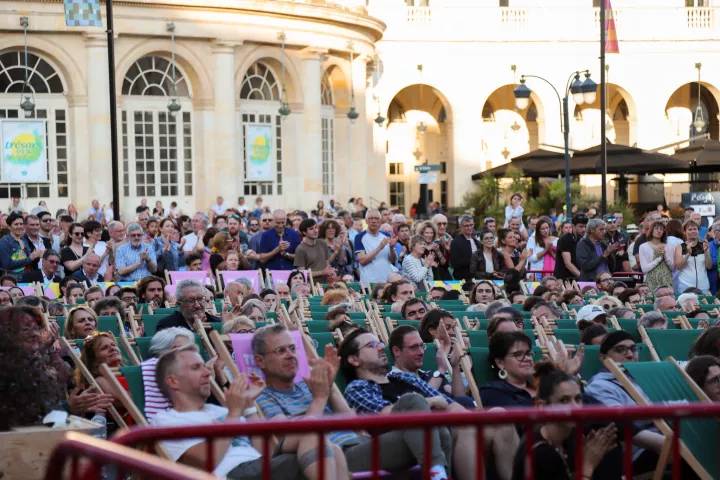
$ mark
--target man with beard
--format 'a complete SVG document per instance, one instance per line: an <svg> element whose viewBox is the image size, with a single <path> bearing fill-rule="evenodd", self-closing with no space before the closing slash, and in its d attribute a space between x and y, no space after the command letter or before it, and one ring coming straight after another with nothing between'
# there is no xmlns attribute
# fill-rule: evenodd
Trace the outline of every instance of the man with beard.
<svg viewBox="0 0 720 480"><path fill-rule="evenodd" d="M239 215L235 214L232 214L227 217L227 228L235 244L244 256L249 249L249 239L246 233L241 230L241 220Z"/></svg>
<svg viewBox="0 0 720 480"><path fill-rule="evenodd" d="M256 400L266 419L282 419L337 414L354 415L339 391L332 386L340 364L337 350L330 345L326 346L324 358L311 361L311 377L295 384L294 379L298 371L298 357L293 339L284 325L276 324L261 328L253 335L252 348L256 363L263 372L267 386ZM379 435L380 449L380 467L385 470L394 470L411 467L424 461L423 448L423 434L419 431L391 431ZM328 439L341 448L347 460L349 470L355 472L366 471L371 468L371 439L351 431L342 431L329 434ZM450 440L447 429L432 429L431 434L431 449L432 479L446 479L447 460L450 456ZM404 396L393 408L394 412L403 411L430 412L427 402L418 394ZM442 430L444 437L439 436Z"/></svg>
<svg viewBox="0 0 720 480"><path fill-rule="evenodd" d="M172 327L179 327L194 331L195 319L198 318L204 322L221 322L222 319L209 314L205 310L206 301L205 298L205 289L200 281L192 279L187 279L179 282L176 287L176 292L177 302L179 310L159 321L156 330L157 331Z"/></svg>
<svg viewBox="0 0 720 480"><path fill-rule="evenodd" d="M138 281L137 288L140 303L152 304L154 308L164 308L165 304L165 293L164 289L165 285L165 281L158 277L152 276L148 276Z"/></svg>

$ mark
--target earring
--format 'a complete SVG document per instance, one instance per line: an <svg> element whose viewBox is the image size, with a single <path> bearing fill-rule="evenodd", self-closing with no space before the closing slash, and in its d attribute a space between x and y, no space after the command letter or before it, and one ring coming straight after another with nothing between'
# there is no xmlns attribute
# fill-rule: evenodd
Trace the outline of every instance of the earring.
<svg viewBox="0 0 720 480"><path fill-rule="evenodd" d="M501 369L498 374L499 378L504 380L505 379L506 379L508 375L506 371L503 369Z"/></svg>

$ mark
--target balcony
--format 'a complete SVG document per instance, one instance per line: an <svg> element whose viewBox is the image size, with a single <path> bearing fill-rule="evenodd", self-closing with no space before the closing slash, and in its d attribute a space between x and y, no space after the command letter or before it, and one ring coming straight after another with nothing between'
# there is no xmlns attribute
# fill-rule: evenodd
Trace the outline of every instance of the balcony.
<svg viewBox="0 0 720 480"><path fill-rule="evenodd" d="M419 7L409 7L395 3L389 5L381 0L370 1L368 13L386 23L388 27L384 35L384 40L464 41L485 41L489 42L508 41L565 41L592 42L597 41L600 26L599 9L584 7L529 7L525 8L503 7L449 6L438 5ZM613 10L619 41L663 41L720 40L720 28L715 21L715 13L720 7L675 8L671 7L628 7Z"/></svg>

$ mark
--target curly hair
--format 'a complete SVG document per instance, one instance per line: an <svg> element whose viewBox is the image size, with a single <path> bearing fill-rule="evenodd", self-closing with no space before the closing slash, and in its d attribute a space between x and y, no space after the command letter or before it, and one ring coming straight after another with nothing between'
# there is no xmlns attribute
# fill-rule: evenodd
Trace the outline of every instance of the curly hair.
<svg viewBox="0 0 720 480"><path fill-rule="evenodd" d="M0 313L0 361L3 367L0 373L0 389L3 393L3 400L0 404L0 431L6 431L15 427L39 424L49 411L56 409L64 394L63 390L65 371L57 355L46 357L45 320L36 308L25 306L4 308Z"/></svg>

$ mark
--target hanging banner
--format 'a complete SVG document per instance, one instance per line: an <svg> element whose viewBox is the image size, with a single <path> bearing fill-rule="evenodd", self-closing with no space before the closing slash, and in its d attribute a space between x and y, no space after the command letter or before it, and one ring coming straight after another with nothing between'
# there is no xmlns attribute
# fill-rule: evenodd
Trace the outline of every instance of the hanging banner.
<svg viewBox="0 0 720 480"><path fill-rule="evenodd" d="M3 147L2 170L2 182L48 182L47 162L46 122L42 120L3 120L1 138Z"/></svg>
<svg viewBox="0 0 720 480"><path fill-rule="evenodd" d="M262 180L269 181L273 181L273 170L272 153L274 149L272 137L273 133L273 126L265 124L247 124L246 129L245 146L247 159L245 177L247 181L258 181Z"/></svg>
<svg viewBox="0 0 720 480"><path fill-rule="evenodd" d="M100 0L64 0L66 24L69 27L102 27Z"/></svg>

